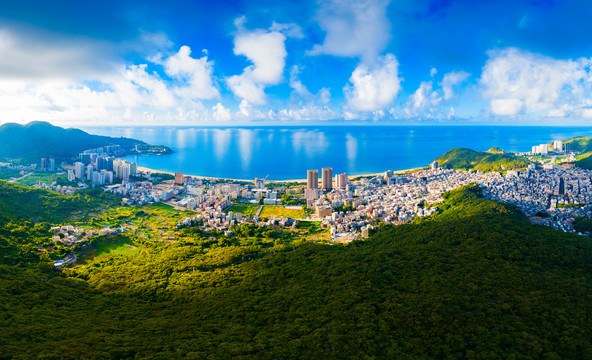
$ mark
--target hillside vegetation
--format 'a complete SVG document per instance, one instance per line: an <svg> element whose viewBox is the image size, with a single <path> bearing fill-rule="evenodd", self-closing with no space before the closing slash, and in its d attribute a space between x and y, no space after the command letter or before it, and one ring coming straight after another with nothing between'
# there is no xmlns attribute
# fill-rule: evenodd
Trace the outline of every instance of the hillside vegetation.
<svg viewBox="0 0 592 360"><path fill-rule="evenodd" d="M110 145L120 145L125 148L133 148L136 144L144 148L150 146L142 141L126 138L116 138L104 136L92 135L78 129L66 129L43 122L36 121L23 125L12 123L7 123L0 126L0 161L10 161L23 164L39 163L42 157L52 157L58 161L70 161L72 157L85 150Z"/></svg>
<svg viewBox="0 0 592 360"><path fill-rule="evenodd" d="M571 139L563 141L564 146L566 146L569 151L575 151L584 153L587 152L592 152L592 137L576 137Z"/></svg>
<svg viewBox="0 0 592 360"><path fill-rule="evenodd" d="M0 358L129 358L294 359L298 358L471 359L568 359L592 357L592 246L589 240L532 224L513 206L482 199L479 187L472 185L447 193L438 213L415 224L386 229L366 241L342 246L330 246L311 243L299 244L269 237L255 228L244 228L240 236L211 238L188 229L191 240L163 243L140 238L120 237L116 242L135 246L140 251L105 254L88 259L84 264L60 273L46 268L42 259L17 266L0 266L0 325ZM23 237L12 236L25 245L37 236L33 228L24 225ZM24 253L14 252L15 263Z"/></svg>
<svg viewBox="0 0 592 360"><path fill-rule="evenodd" d="M443 155L436 159L440 166L452 169L465 170L479 170L483 172L496 171L502 171L525 168L531 163L527 160L516 156L510 153L494 153L477 151L465 148L455 148L448 151Z"/></svg>
<svg viewBox="0 0 592 360"><path fill-rule="evenodd" d="M566 149L571 152L571 151L580 152L581 154L577 157L577 161L575 162L575 166L584 169L592 169L592 137L576 137L571 139L570 139L563 142Z"/></svg>
<svg viewBox="0 0 592 360"><path fill-rule="evenodd" d="M111 193L106 193L101 189L90 189L78 192L72 196L68 196L44 189L40 189L0 180L0 219L8 219L17 221L22 220L31 220L37 222L44 222L59 223L70 220L79 219L93 210L119 202L119 198Z"/></svg>

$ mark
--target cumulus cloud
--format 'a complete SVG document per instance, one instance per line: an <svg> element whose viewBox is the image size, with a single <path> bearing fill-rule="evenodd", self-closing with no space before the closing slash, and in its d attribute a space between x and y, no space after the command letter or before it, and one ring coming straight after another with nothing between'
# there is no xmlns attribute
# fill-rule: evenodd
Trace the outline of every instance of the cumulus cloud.
<svg viewBox="0 0 592 360"><path fill-rule="evenodd" d="M436 91L433 91L433 86L432 81L425 81L420 84L418 89L411 95L404 110L406 117L414 117L422 115L430 116L437 108L442 99L441 98Z"/></svg>
<svg viewBox="0 0 592 360"><path fill-rule="evenodd" d="M217 103L212 109L213 113L212 117L213 116L214 120L219 121L228 121L232 119L232 116L230 110L224 107L221 103Z"/></svg>
<svg viewBox="0 0 592 360"><path fill-rule="evenodd" d="M326 36L323 43L315 45L309 52L310 55L320 55L324 54L347 57L360 57L364 63L370 64L374 62L380 53L384 50L390 39L391 27L386 12L389 0L331 0L322 2L317 15L317 19L322 29L326 31Z"/></svg>
<svg viewBox="0 0 592 360"><path fill-rule="evenodd" d="M361 63L355 70L350 78L350 84L344 88L347 100L347 107L354 111L374 111L379 110L391 104L396 97L400 89L400 79L398 75L398 63L394 55L388 54L383 57L379 57L375 65L371 67Z"/></svg>
<svg viewBox="0 0 592 360"><path fill-rule="evenodd" d="M497 115L516 115L520 113L541 115L566 117L574 115L586 117L592 107L592 99L590 95L592 88L592 74L590 70L592 59L586 58L561 60L513 48L502 50L490 51L488 60L483 69L480 81L483 96L490 101L491 111Z"/></svg>
<svg viewBox="0 0 592 360"><path fill-rule="evenodd" d="M181 86L176 89L177 94L185 98L192 99L211 99L219 96L218 90L213 84L212 78L213 68L212 62L208 61L207 55L198 59L191 57L191 49L187 46L182 46L177 53L167 58L164 63L166 73L170 76L175 77L183 81L186 86Z"/></svg>
<svg viewBox="0 0 592 360"><path fill-rule="evenodd" d="M404 109L404 114L407 118L422 117L432 118L438 116L445 116L449 118L454 116L454 111L451 107L446 114L446 110L441 108L445 103L450 101L454 96L454 87L467 79L471 75L463 71L455 71L447 73L443 76L442 80L439 84L441 88L434 88L434 81L425 81L421 82L419 87L409 98ZM433 67L430 73L430 77L434 77L437 73Z"/></svg>
<svg viewBox="0 0 592 360"><path fill-rule="evenodd" d="M382 117L380 113L376 113L393 102L400 89L400 79L398 73L398 63L396 58L392 53L380 56L390 41L391 25L386 13L390 0L330 0L321 2L316 18L321 28L327 32L322 44L315 45L307 54L312 55L328 55L359 58L360 62L354 70L344 91L347 100L344 113L345 118L366 118L370 115L374 118ZM359 112L375 112L374 114L359 114Z"/></svg>
<svg viewBox="0 0 592 360"><path fill-rule="evenodd" d="M278 84L283 80L283 73L287 52L285 46L286 36L283 31L290 35L294 35L294 26L274 23L269 30L258 29L252 31L246 30L243 26L245 17L237 19L236 24L238 29L234 41L234 54L245 56L252 64L244 69L242 74L229 77L226 82L235 95L256 105L260 105L266 102L264 90L266 86Z"/></svg>
<svg viewBox="0 0 592 360"><path fill-rule="evenodd" d="M200 118L198 111L204 114L208 112L198 100L216 98L219 94L212 80L213 65L204 55L201 59L192 58L190 49L185 46L168 57L158 56L149 57L146 62L135 64L111 61L109 56L104 57L103 46L90 41L80 44L75 40L63 38L49 46L34 38L30 39L24 34L17 35L7 30L0 30L0 50L4 54L0 59L0 114L2 121L17 121L45 120L61 123L72 121L83 121L103 124L127 121L173 121L194 120ZM163 36L150 40L155 44L170 45ZM225 112L218 107L217 119L225 119ZM159 74L167 74L170 78L164 78Z"/></svg>

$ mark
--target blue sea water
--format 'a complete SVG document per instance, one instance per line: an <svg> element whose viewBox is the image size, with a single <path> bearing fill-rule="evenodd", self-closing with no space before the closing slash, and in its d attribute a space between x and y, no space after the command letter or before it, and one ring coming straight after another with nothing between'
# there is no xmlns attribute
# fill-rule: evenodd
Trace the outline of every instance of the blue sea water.
<svg viewBox="0 0 592 360"><path fill-rule="evenodd" d="M137 161L139 166L166 171L179 171L187 174L207 176L246 179L268 176L270 180L306 178L306 169L319 169L332 166L334 174L343 173L354 175L381 172L388 169L399 170L425 166L451 148L464 147L484 151L495 145L506 151L528 152L533 145L580 136L592 136L592 128L582 127L529 127L507 126L345 126L285 127L263 126L259 127L102 127L84 128L88 133L118 137L123 136L142 140L151 144L165 145L175 150L174 154L163 156L127 156L126 160Z"/></svg>

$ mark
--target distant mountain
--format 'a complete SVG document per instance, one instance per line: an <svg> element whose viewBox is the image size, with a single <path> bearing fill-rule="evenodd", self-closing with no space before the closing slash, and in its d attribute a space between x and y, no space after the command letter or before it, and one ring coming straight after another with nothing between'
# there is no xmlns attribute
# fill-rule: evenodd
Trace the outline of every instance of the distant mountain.
<svg viewBox="0 0 592 360"><path fill-rule="evenodd" d="M111 145L119 145L127 149L132 149L137 145L147 146L143 141L123 137L119 138L104 136L92 135L78 129L57 127L45 122L36 121L24 125L9 123L0 126L0 161L11 161L22 164L38 163L42 157L51 157L59 161L67 161L84 150Z"/></svg>
<svg viewBox="0 0 592 360"><path fill-rule="evenodd" d="M453 169L489 171L501 171L525 168L531 163L527 160L516 156L510 153L491 153L491 149L487 152L477 151L465 148L455 148L448 151L443 155L436 159L440 166Z"/></svg>

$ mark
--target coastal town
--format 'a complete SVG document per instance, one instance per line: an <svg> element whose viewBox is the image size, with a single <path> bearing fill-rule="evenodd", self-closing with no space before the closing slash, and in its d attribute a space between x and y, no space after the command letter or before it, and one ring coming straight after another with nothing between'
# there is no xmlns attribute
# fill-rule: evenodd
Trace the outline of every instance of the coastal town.
<svg viewBox="0 0 592 360"><path fill-rule="evenodd" d="M212 178L200 178L179 173L170 174L139 169L136 163L116 158L117 148L101 148L84 151L73 165L62 164L58 169L53 159L42 159L38 170L35 165L17 167L20 178L39 170L67 175L67 184L39 182L33 185L70 195L81 189L96 187L120 196L122 206L138 207L165 204L189 215L177 221L176 228L197 227L206 233L232 235L235 227L244 224L276 228L294 228L300 223L313 222L329 233L328 240L334 243L345 243L368 237L371 232L382 224L401 225L422 217L430 216L438 211L437 205L445 192L472 183L480 185L486 198L516 205L533 223L546 225L561 231L575 233L573 222L577 217L592 218L592 171L576 168L571 162L561 163L555 159L562 156L568 161L574 157L574 153L567 153L560 142L555 142L550 151L546 144L536 145L530 153L520 154L534 161L522 171L489 172L456 170L440 167L436 161L424 168L403 172L388 171L370 176L357 176L350 179L346 173L333 175L333 168L322 168L320 177L317 169L307 171L305 180L286 182L256 179L252 182ZM125 227L84 228L66 224L50 228L54 242L60 242L68 246L83 243L94 236L109 236L127 232ZM69 258L60 262L60 266L76 259Z"/></svg>

